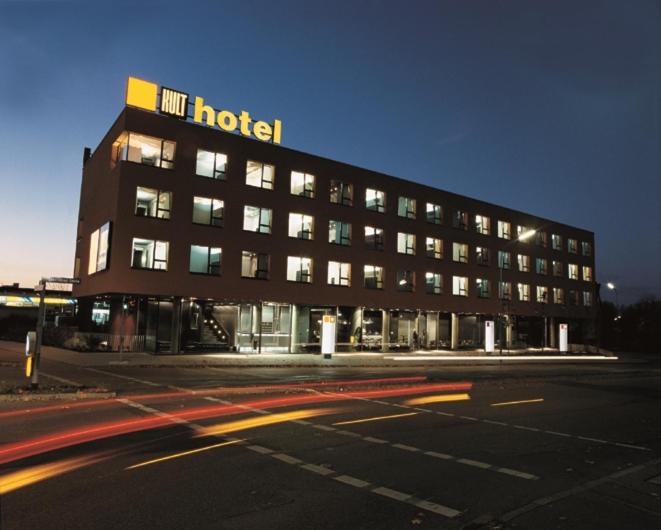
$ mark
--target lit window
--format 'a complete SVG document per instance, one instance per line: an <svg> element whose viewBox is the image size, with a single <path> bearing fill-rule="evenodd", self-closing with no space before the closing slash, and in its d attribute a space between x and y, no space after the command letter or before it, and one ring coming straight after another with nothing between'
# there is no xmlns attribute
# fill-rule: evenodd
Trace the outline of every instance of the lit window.
<svg viewBox="0 0 661 530"><path fill-rule="evenodd" d="M552 234L551 241L552 239L552 249L557 251L561 251L562 249L562 236L561 236L557 234Z"/></svg>
<svg viewBox="0 0 661 530"><path fill-rule="evenodd" d="M221 258L222 252L221 248L210 247L206 246L191 245L189 269L190 273L195 273L213 275L220 275L221 271Z"/></svg>
<svg viewBox="0 0 661 530"><path fill-rule="evenodd" d="M592 277L592 267L588 266L583 266L582 268L583 280L586 281L591 282L593 278Z"/></svg>
<svg viewBox="0 0 661 530"><path fill-rule="evenodd" d="M397 291L406 292L413 292L415 285L415 273L412 271L405 270L407 271L397 271L396 278L396 287Z"/></svg>
<svg viewBox="0 0 661 530"><path fill-rule="evenodd" d="M442 294L443 288L442 276L440 273L428 272L425 275L425 293L430 294L438 295Z"/></svg>
<svg viewBox="0 0 661 530"><path fill-rule="evenodd" d="M434 224L442 224L443 214L442 208L440 205L431 203L426 203L426 218L427 222Z"/></svg>
<svg viewBox="0 0 661 530"><path fill-rule="evenodd" d="M287 280L302 283L312 283L312 258L302 257L288 256L287 261Z"/></svg>
<svg viewBox="0 0 661 530"><path fill-rule="evenodd" d="M476 280L476 284L477 296L480 298L488 298L490 295L490 290L489 279L477 278Z"/></svg>
<svg viewBox="0 0 661 530"><path fill-rule="evenodd" d="M347 246L351 245L351 224L349 223L333 220L329 220L329 243Z"/></svg>
<svg viewBox="0 0 661 530"><path fill-rule="evenodd" d="M509 222L498 220L498 237L503 239L510 240L511 238L511 223Z"/></svg>
<svg viewBox="0 0 661 530"><path fill-rule="evenodd" d="M568 264L568 278L572 280L578 280L579 278L579 272L578 265L576 264L570 264L572 263Z"/></svg>
<svg viewBox="0 0 661 530"><path fill-rule="evenodd" d="M511 267L511 253L507 251L501 251L503 250L499 251L498 252L498 267L504 269L510 269Z"/></svg>
<svg viewBox="0 0 661 530"><path fill-rule="evenodd" d="M333 203L349 206L353 206L353 185L340 180L332 179L330 185L330 202Z"/></svg>
<svg viewBox="0 0 661 530"><path fill-rule="evenodd" d="M383 289L384 273L383 268L378 266L372 265L364 265L364 287L371 289Z"/></svg>
<svg viewBox="0 0 661 530"><path fill-rule="evenodd" d="M385 192L369 188L367 188L365 196L366 200L366 208L369 210L376 211L382 213L385 211Z"/></svg>
<svg viewBox="0 0 661 530"><path fill-rule="evenodd" d="M398 202L398 216L407 218L412 219L416 219L416 200L411 198L403 197L399 197Z"/></svg>
<svg viewBox="0 0 661 530"><path fill-rule="evenodd" d="M518 293L518 297L519 301L530 301L530 286L527 284L520 283L517 285Z"/></svg>
<svg viewBox="0 0 661 530"><path fill-rule="evenodd" d="M590 242L583 241L581 244L582 250L582 255L585 256L591 256L592 254L592 246Z"/></svg>
<svg viewBox="0 0 661 530"><path fill-rule="evenodd" d="M468 257L469 249L467 244L465 244L454 242L453 245L453 262L468 263Z"/></svg>
<svg viewBox="0 0 661 530"><path fill-rule="evenodd" d="M244 216L243 229L248 231L262 233L270 234L271 230L272 210L268 208L263 208L245 205L244 208Z"/></svg>
<svg viewBox="0 0 661 530"><path fill-rule="evenodd" d="M568 246L568 252L573 254L577 254L578 252L578 242L576 239L568 238L567 242Z"/></svg>
<svg viewBox="0 0 661 530"><path fill-rule="evenodd" d="M587 307L593 306L592 305L592 293L588 291L583 291L583 305Z"/></svg>
<svg viewBox="0 0 661 530"><path fill-rule="evenodd" d="M123 132L113 144L112 151L111 166L114 167L120 159L145 165L168 169L173 168L176 142L169 141L159 138L131 132Z"/></svg>
<svg viewBox="0 0 661 530"><path fill-rule="evenodd" d="M512 291L511 282L501 281L499 284L498 295L499 299L504 300L512 300Z"/></svg>
<svg viewBox="0 0 661 530"><path fill-rule="evenodd" d="M431 258L438 259L443 259L443 242L441 239L430 237L426 237L425 243L426 249L426 256Z"/></svg>
<svg viewBox="0 0 661 530"><path fill-rule="evenodd" d="M564 305L564 290L561 288L554 287L553 290L553 303L562 305L563 303Z"/></svg>
<svg viewBox="0 0 661 530"><path fill-rule="evenodd" d="M536 289L536 302L546 304L548 301L548 287L544 286L537 286Z"/></svg>
<svg viewBox="0 0 661 530"><path fill-rule="evenodd" d="M398 232L397 237L397 252L402 254L415 255L416 235L412 234Z"/></svg>
<svg viewBox="0 0 661 530"><path fill-rule="evenodd" d="M365 238L366 248L373 250L383 250L384 246L384 242L383 229L369 226L365 226Z"/></svg>
<svg viewBox="0 0 661 530"><path fill-rule="evenodd" d="M90 235L90 243L88 269L88 274L92 274L104 270L108 268L110 233L110 222L107 222Z"/></svg>
<svg viewBox="0 0 661 530"><path fill-rule="evenodd" d="M546 275L547 273L547 260L543 258L536 258L535 263L535 269L537 274Z"/></svg>
<svg viewBox="0 0 661 530"><path fill-rule="evenodd" d="M300 239L309 240L313 240L313 225L314 221L312 216L298 213L289 213L289 222L288 233L289 237Z"/></svg>
<svg viewBox="0 0 661 530"><path fill-rule="evenodd" d="M453 295L462 296L468 297L468 277L453 276L453 292L452 290Z"/></svg>
<svg viewBox="0 0 661 530"><path fill-rule="evenodd" d="M528 255L518 254L517 256L518 266L518 270L521 272L529 272L530 270L530 258Z"/></svg>
<svg viewBox="0 0 661 530"><path fill-rule="evenodd" d="M170 219L171 192L142 187L137 187L136 194L136 203L135 214L140 216L164 219Z"/></svg>
<svg viewBox="0 0 661 530"><path fill-rule="evenodd" d="M456 210L453 215L452 222L452 226L464 230L468 230L468 213L460 210Z"/></svg>
<svg viewBox="0 0 661 530"><path fill-rule="evenodd" d="M268 254L246 251L242 251L242 255L241 276L245 278L268 279L270 264L270 259Z"/></svg>
<svg viewBox="0 0 661 530"><path fill-rule="evenodd" d="M274 179L275 167L272 165L266 164L259 162L248 160L246 170L246 184L252 186L270 190L273 190L274 184Z"/></svg>
<svg viewBox="0 0 661 530"><path fill-rule="evenodd" d="M328 261L328 284L333 285L350 287L351 283L351 264L347 263L332 261Z"/></svg>
<svg viewBox="0 0 661 530"><path fill-rule="evenodd" d="M563 263L560 261L555 261L555 259L552 263L553 272L553 276L558 277L562 277L563 275Z"/></svg>
<svg viewBox="0 0 661 530"><path fill-rule="evenodd" d="M517 236L519 241L522 242L526 243L530 241L530 237L526 237L522 238L521 236L525 234L531 234L532 230L529 227L521 225L517 225Z"/></svg>
<svg viewBox="0 0 661 530"><path fill-rule="evenodd" d="M139 238L133 238L132 251L132 259L131 266L135 268L159 270L167 270L169 243L164 241L158 241Z"/></svg>
<svg viewBox="0 0 661 530"><path fill-rule="evenodd" d="M490 235L491 231L490 226L490 218L482 215L475 215L475 230L479 233L485 235Z"/></svg>
<svg viewBox="0 0 661 530"><path fill-rule="evenodd" d="M489 249L484 247L476 247L476 261L478 265L484 266L488 266L490 261L490 256Z"/></svg>
<svg viewBox="0 0 661 530"><path fill-rule="evenodd" d="M219 153L197 149L196 168L196 175L225 181L227 168L227 154Z"/></svg>
<svg viewBox="0 0 661 530"><path fill-rule="evenodd" d="M291 194L310 198L314 198L315 190L315 176L310 174L295 171L291 171Z"/></svg>
<svg viewBox="0 0 661 530"><path fill-rule="evenodd" d="M221 227L223 226L224 210L224 201L218 199L201 197L194 196L193 201L193 223Z"/></svg>

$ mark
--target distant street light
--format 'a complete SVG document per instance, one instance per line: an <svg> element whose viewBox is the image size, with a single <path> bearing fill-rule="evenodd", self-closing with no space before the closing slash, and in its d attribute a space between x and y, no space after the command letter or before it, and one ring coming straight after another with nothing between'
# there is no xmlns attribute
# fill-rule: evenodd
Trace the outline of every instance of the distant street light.
<svg viewBox="0 0 661 530"><path fill-rule="evenodd" d="M614 283L609 281L606 285L608 289L614 291L615 295L615 303L618 316L619 314L619 309L618 294L618 290L615 284Z"/></svg>

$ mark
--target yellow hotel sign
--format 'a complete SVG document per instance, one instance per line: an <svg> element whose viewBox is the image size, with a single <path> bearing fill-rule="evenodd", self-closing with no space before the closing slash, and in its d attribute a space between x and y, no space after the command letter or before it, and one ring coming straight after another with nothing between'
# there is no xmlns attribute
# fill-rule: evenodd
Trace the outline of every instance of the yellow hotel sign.
<svg viewBox="0 0 661 530"><path fill-rule="evenodd" d="M206 125L210 127L218 126L219 128L228 132L234 132L238 130L243 136L253 136L262 141L280 144L282 124L280 120L274 120L273 124L263 121L254 121L246 110L237 115L227 110L217 110L205 103L203 98L198 96L194 97L192 117L188 115L189 94L165 87L160 87L160 92L157 84L129 76L126 94L126 104L135 107L159 113L183 120L191 118L193 122Z"/></svg>

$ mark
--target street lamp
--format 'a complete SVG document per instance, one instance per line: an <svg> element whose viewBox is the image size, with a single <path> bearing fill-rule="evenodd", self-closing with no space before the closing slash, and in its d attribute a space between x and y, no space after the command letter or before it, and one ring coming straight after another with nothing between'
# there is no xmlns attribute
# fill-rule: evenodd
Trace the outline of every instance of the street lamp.
<svg viewBox="0 0 661 530"><path fill-rule="evenodd" d="M528 240L536 234L536 229L530 229L521 233L514 239L505 244L502 248L506 249L518 242L524 242ZM499 280L498 289L499 295L503 281L503 273L504 259L502 264L498 262L499 268ZM502 313L505 313L505 306L504 289L501 298L501 306L502 312L499 316L499 320L502 320ZM501 330L499 344L500 353L502 356L503 344L503 327L501 324L500 329ZM510 300L512 296L512 290L510 290ZM510 265L511 267L512 260L510 260ZM507 325L509 325L508 321Z"/></svg>
<svg viewBox="0 0 661 530"><path fill-rule="evenodd" d="M615 297L615 302L617 314L619 315L619 314L618 291L616 285L612 282L608 281L606 285L608 289L614 291Z"/></svg>

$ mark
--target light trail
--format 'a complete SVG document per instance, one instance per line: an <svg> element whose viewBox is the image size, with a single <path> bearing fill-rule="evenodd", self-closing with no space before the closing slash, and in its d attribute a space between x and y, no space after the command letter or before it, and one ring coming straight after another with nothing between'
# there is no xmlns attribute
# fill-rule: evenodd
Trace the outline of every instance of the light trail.
<svg viewBox="0 0 661 530"><path fill-rule="evenodd" d="M545 400L542 398L538 398L534 399L525 400L495 403L491 404L492 407L503 406L516 405L520 404L537 403L542 402Z"/></svg>
<svg viewBox="0 0 661 530"><path fill-rule="evenodd" d="M339 425L343 425L356 424L377 421L393 419L404 417L411 416L419 414L418 412L412 412L410 413L406 413L384 416L375 417L362 419L345 421L333 423L334 426Z"/></svg>
<svg viewBox="0 0 661 530"><path fill-rule="evenodd" d="M0 495L2 495L48 479L109 458L110 454L96 454L81 457L71 458L54 462L39 465L16 471L0 477Z"/></svg>
<svg viewBox="0 0 661 530"><path fill-rule="evenodd" d="M76 429L54 433L6 445L0 448L0 464L6 463L51 451L98 440L136 432L172 426L172 417L190 421L230 415L245 414L247 408L266 409L297 406L354 399L388 397L419 394L431 392L470 389L473 383L443 383L412 386L394 389L345 392L332 394L323 392L293 396L287 396L227 404L193 408L181 411L168 412L167 416L152 416L135 419L95 424Z"/></svg>
<svg viewBox="0 0 661 530"><path fill-rule="evenodd" d="M459 394L447 394L441 395L427 396L419 398L416 398L405 401L405 404L410 405L418 405L434 403L445 402L450 402L459 401L470 400L469 394L465 393Z"/></svg>
<svg viewBox="0 0 661 530"><path fill-rule="evenodd" d="M336 414L342 409L332 408L326 409L307 409L289 412L272 414L267 416L260 416L232 422L218 424L197 430L195 437L202 437L219 435L261 427L286 422L299 420L323 415Z"/></svg>
<svg viewBox="0 0 661 530"><path fill-rule="evenodd" d="M246 440L233 440L195 449L178 453L163 457L147 461L124 468L126 470L130 470L154 464L178 458L210 450L217 448L234 444L245 441Z"/></svg>
<svg viewBox="0 0 661 530"><path fill-rule="evenodd" d="M220 387L209 389L185 389L172 391L122 395L121 399L129 399L133 401L156 401L170 399L188 399L196 397L203 397L221 395L260 393L272 391L301 390L338 386L346 387L376 384L403 384L422 383L428 379L424 376L410 376L404 377L340 380L316 381L252 386L230 387ZM0 419L20 416L40 414L65 410L71 410L80 408L122 406L117 397L56 404L32 408L26 408L0 412Z"/></svg>

